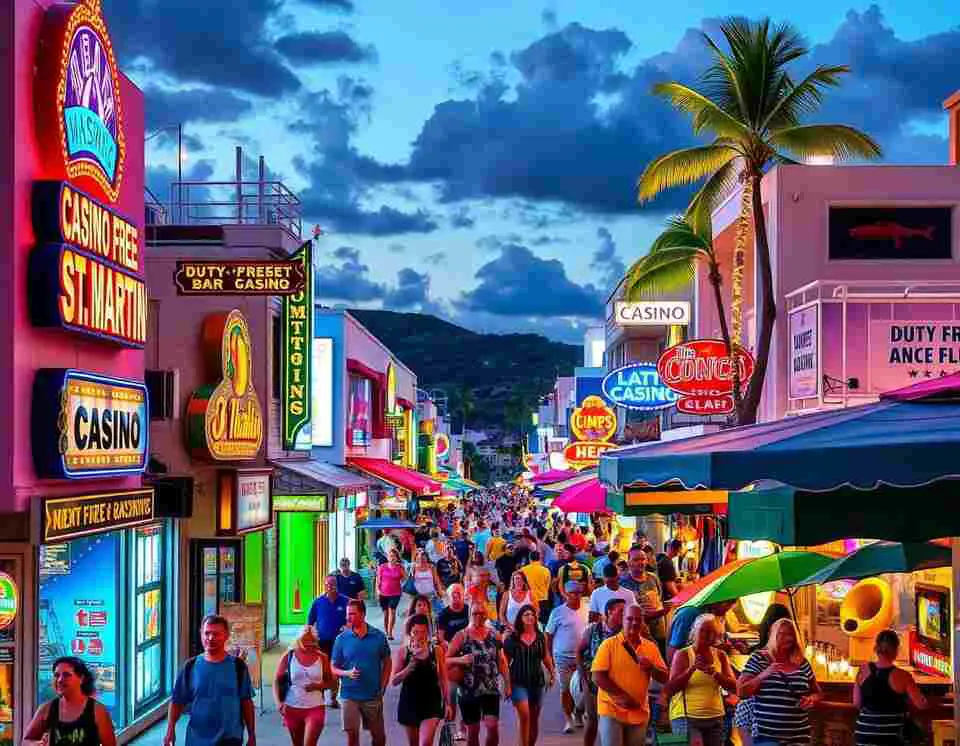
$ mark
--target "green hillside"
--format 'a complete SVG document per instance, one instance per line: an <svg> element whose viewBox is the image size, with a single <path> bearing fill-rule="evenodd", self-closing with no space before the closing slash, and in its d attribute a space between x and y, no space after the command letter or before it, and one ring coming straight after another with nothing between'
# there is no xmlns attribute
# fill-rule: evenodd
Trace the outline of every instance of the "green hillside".
<svg viewBox="0 0 960 746"><path fill-rule="evenodd" d="M478 334L430 315L386 311L353 309L349 312L382 341L410 368L417 374L419 387L426 389L444 388L450 398L456 427L460 428L461 390L467 389L466 399L473 399L473 406L468 405L467 426L473 428L489 427L516 431L541 396L551 391L556 377L573 375L574 367L583 363L581 347L552 341L536 334Z"/></svg>

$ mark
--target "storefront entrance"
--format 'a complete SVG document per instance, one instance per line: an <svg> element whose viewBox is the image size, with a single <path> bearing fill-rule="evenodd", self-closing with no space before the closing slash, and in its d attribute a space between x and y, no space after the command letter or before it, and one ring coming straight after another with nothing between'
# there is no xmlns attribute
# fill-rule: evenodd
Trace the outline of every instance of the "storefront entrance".
<svg viewBox="0 0 960 746"><path fill-rule="evenodd" d="M237 539L191 540L191 591L190 636L191 654L198 654L202 650L199 631L200 622L206 615L220 613L222 603L239 603L241 599L240 549L242 543Z"/></svg>
<svg viewBox="0 0 960 746"><path fill-rule="evenodd" d="M278 512L277 516L279 549L278 615L280 625L305 625L311 603L323 590L323 579L327 572L337 569L329 564L330 546L329 524L325 513L303 512Z"/></svg>

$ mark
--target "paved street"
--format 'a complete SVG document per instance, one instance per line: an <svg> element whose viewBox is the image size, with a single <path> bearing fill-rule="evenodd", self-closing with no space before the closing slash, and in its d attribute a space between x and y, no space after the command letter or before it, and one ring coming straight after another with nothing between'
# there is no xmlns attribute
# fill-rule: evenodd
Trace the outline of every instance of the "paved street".
<svg viewBox="0 0 960 746"><path fill-rule="evenodd" d="M563 719L558 693L555 688L548 695L541 722L542 735L539 743L543 746L574 746L582 743L582 729L571 735L562 735ZM289 743L289 738L274 707L269 687L265 686L263 694L264 713L258 718L258 743L262 746L282 746ZM390 687L387 691L385 709L388 733L387 746L402 746L407 743L404 729L395 720L400 687ZM501 745L514 746L517 742L516 718L512 704L504 701L501 708ZM328 722L320 741L321 746L333 746L345 743L345 737L340 729L339 710L328 710ZM166 725L162 722L131 743L137 746L160 746ZM281 644L265 655L264 682L270 682L280 657L287 647ZM374 625L382 629L379 608L371 608L369 620ZM185 727L188 718L184 717L179 725L177 742L182 746L185 742ZM362 742L365 746L370 741L365 735ZM286 632L293 632L295 628L286 628Z"/></svg>

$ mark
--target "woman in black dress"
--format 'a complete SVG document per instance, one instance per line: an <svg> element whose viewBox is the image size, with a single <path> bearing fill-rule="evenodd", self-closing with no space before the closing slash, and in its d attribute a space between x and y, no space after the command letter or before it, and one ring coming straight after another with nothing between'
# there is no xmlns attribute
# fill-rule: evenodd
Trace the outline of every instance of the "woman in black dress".
<svg viewBox="0 0 960 746"><path fill-rule="evenodd" d="M409 746L432 746L437 728L442 718L453 719L452 707L447 700L448 688L444 650L431 642L429 635L429 621L426 616L418 614L410 618L406 627L407 642L394 652L392 684L401 686L397 717L398 721L406 729Z"/></svg>

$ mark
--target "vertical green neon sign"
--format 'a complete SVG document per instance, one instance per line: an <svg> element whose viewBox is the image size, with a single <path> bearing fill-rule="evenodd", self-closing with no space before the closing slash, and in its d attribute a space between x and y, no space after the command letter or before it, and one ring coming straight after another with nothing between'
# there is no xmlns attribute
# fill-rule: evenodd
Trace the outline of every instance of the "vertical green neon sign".
<svg viewBox="0 0 960 746"><path fill-rule="evenodd" d="M306 241L291 258L302 262L305 281L303 292L292 295L284 296L282 318L282 349L283 373L282 404L283 412L282 423L284 448L288 450L309 450L311 446L309 423L311 419L311 370L313 315L312 241Z"/></svg>

